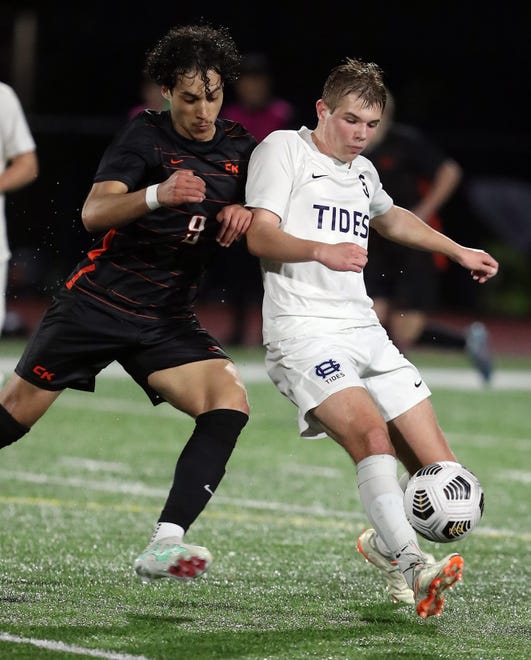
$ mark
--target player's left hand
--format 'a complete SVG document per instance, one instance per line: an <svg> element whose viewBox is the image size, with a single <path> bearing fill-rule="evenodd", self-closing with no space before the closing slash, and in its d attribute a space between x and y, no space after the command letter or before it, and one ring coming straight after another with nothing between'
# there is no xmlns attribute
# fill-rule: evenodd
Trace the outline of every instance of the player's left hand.
<svg viewBox="0 0 531 660"><path fill-rule="evenodd" d="M465 248L459 261L462 266L470 271L472 278L480 283L484 283L489 279L497 274L499 266L498 262L488 253L479 249Z"/></svg>
<svg viewBox="0 0 531 660"><path fill-rule="evenodd" d="M215 240L223 247L229 247L234 241L238 240L245 234L251 223L252 217L252 212L248 209L238 204L234 204L223 207L216 216L217 221L222 225Z"/></svg>

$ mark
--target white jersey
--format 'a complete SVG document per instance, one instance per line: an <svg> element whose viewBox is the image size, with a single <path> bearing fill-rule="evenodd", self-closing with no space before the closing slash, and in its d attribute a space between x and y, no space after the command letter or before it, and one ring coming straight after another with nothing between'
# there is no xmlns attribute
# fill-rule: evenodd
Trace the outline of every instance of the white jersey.
<svg viewBox="0 0 531 660"><path fill-rule="evenodd" d="M4 83L0 83L0 173L3 172L8 162L15 156L34 151L36 147L19 100L12 88ZM5 218L5 197L0 192L0 262L8 259L10 255L6 233Z"/></svg>
<svg viewBox="0 0 531 660"><path fill-rule="evenodd" d="M279 216L281 230L300 238L328 243L353 242L367 249L370 219L389 210L394 202L383 189L376 169L368 159L359 155L351 164L341 162L320 152L313 143L310 129L303 127L298 131L274 131L257 146L251 156L246 189L246 204L251 207L265 208ZM318 262L282 263L261 259L264 287L263 318L263 335L264 343L292 337L308 336L379 323L371 299L367 294L362 273L333 271Z"/></svg>

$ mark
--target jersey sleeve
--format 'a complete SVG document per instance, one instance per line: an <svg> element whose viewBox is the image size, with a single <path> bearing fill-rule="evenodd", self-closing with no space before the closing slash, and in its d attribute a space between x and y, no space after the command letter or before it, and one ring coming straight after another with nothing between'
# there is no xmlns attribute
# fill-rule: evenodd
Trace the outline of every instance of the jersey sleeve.
<svg viewBox="0 0 531 660"><path fill-rule="evenodd" d="M140 117L123 126L105 151L101 159L94 178L94 182L113 181L120 181L127 185L129 192L139 187L140 182L145 181L148 173L147 153L144 134L143 122Z"/></svg>
<svg viewBox="0 0 531 660"><path fill-rule="evenodd" d="M9 87L4 85L0 91L2 106L0 126L2 133L0 144L3 144L3 158L7 161L19 155L30 152L35 151L36 146L25 116L20 102L14 91Z"/></svg>
<svg viewBox="0 0 531 660"><path fill-rule="evenodd" d="M289 139L290 131L275 131L263 140L254 150L250 158L246 189L246 205L253 208L263 208L276 214L280 219L284 218L286 208L289 202L295 170L294 155ZM293 133L294 138L298 139L295 133Z"/></svg>

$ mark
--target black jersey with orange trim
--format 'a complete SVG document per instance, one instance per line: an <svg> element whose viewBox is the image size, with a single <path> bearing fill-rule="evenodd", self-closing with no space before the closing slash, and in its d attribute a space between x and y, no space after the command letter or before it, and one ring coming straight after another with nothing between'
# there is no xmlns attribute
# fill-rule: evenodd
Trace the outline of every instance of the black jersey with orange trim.
<svg viewBox="0 0 531 660"><path fill-rule="evenodd" d="M415 127L395 122L388 129L384 139L367 150L364 155L372 161L377 168L383 188L392 198L395 205L413 210L426 194L438 170L448 158L440 148ZM376 248L386 254L402 254L409 249L390 243L373 232L370 250L374 256ZM446 256L435 253L430 257L439 270L443 270L449 265ZM425 221L435 229L442 231L442 222L439 214L434 214ZM419 261L424 260L424 257L413 258ZM371 269L366 268L366 278Z"/></svg>
<svg viewBox="0 0 531 660"><path fill-rule="evenodd" d="M165 180L178 168L190 169L206 182L206 197L202 203L186 203L172 209L163 207L149 212L125 226L111 230L101 237L69 276L66 286L112 307L134 315L155 319L190 316L201 276L214 250L221 249L215 240L220 227L215 215L226 205L244 202L245 182L249 158L257 142L239 123L218 118L214 138L207 142L189 140L174 131L169 111L145 111L135 118L120 131L104 153L93 182L122 181L131 192Z"/></svg>
<svg viewBox="0 0 531 660"><path fill-rule="evenodd" d="M425 185L432 180L439 167L444 163L447 157L440 149L415 128L394 122L389 128L383 141L370 146L364 155L372 161L377 168L383 188L392 197L395 204L408 209L414 208L421 200L425 193Z"/></svg>

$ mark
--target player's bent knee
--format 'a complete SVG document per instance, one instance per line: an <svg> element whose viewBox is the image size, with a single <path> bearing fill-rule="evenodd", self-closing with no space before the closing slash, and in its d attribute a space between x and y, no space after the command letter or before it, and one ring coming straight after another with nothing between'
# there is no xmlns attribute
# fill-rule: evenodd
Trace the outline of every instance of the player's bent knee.
<svg viewBox="0 0 531 660"><path fill-rule="evenodd" d="M25 435L29 430L29 428L21 424L0 404L0 449L13 443Z"/></svg>
<svg viewBox="0 0 531 660"><path fill-rule="evenodd" d="M371 454L395 454L389 435L385 429L376 427L367 432L366 437L366 442Z"/></svg>

